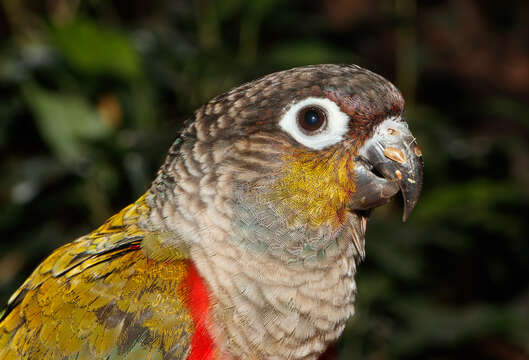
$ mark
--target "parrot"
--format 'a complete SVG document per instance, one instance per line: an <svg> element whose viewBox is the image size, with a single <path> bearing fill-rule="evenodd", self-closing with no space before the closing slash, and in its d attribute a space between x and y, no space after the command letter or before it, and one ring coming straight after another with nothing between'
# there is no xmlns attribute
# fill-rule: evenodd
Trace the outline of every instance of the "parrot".
<svg viewBox="0 0 529 360"><path fill-rule="evenodd" d="M138 200L121 210L92 232L60 247L44 260L10 298L0 320L0 359L135 359L170 360L256 359L318 359L339 337L355 311L357 265L364 259L366 224L373 208L387 203L400 191L403 201L403 220L407 219L419 200L423 181L423 154L404 117L404 97L390 81L357 65L324 64L304 66L269 74L219 95L195 111L178 134L150 188Z"/></svg>

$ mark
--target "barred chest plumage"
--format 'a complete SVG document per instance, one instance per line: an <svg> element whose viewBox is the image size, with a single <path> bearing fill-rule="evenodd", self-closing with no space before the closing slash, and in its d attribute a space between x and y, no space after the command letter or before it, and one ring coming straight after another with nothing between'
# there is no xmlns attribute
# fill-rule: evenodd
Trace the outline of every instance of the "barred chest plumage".
<svg viewBox="0 0 529 360"><path fill-rule="evenodd" d="M179 146L178 154L165 167L178 177L170 192L162 186L147 199L151 206L151 224L157 228L163 228L173 233L173 237L166 237L166 247L186 245L191 258L211 291L212 317L209 329L225 358L272 359L316 359L342 332L348 319L353 315L356 286L354 278L357 264L364 257L365 217L348 211L338 229L331 225L312 228L303 223L298 223L266 195L281 165L271 156L256 167L241 160L230 161L231 151L225 151L216 155L227 167L209 165L199 162L209 158L200 155L200 148L187 139ZM259 149L273 155L280 144L269 141ZM245 141L232 146L252 147ZM199 169L208 169L204 175Z"/></svg>
<svg viewBox="0 0 529 360"><path fill-rule="evenodd" d="M370 209L383 204L401 190L405 200L404 218L408 215L418 199L422 178L420 150L402 117L403 101L395 87L379 76L354 66L323 65L297 69L270 75L231 91L213 100L197 111L189 125L172 148L151 189L148 201L152 209L150 223L153 229L169 233L162 248L185 247L211 292L212 310L209 328L223 358L266 359L316 359L342 332L347 321L354 312L356 266L363 257L366 220Z"/></svg>
<svg viewBox="0 0 529 360"><path fill-rule="evenodd" d="M357 262L362 258L364 227L361 219L350 217L351 226L339 231L321 250L307 249L291 254L279 254L287 249L277 249L278 257L271 256L250 239L240 237L249 229L223 229L206 221L200 225L208 229L189 249L191 258L202 275L211 293L212 307L212 319L209 327L212 335L223 352L223 358L272 359L316 359L342 332L348 319L353 315L356 286L354 278ZM361 243L362 249L356 247ZM246 226L253 228L252 223ZM180 221L174 218L170 221Z"/></svg>

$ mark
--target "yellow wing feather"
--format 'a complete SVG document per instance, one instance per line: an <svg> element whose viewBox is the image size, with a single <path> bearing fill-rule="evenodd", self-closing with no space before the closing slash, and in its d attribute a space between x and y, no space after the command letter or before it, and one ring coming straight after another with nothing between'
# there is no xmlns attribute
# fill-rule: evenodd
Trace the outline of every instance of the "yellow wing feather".
<svg viewBox="0 0 529 360"><path fill-rule="evenodd" d="M184 359L188 352L193 323L190 315L185 306L183 282L187 273L188 264L184 254L171 256L171 260L162 262L147 257L138 244L146 237L150 239L159 235L143 231L138 224L149 210L142 196L137 202L122 210L94 232L58 249L43 262L12 297L0 326L0 359Z"/></svg>

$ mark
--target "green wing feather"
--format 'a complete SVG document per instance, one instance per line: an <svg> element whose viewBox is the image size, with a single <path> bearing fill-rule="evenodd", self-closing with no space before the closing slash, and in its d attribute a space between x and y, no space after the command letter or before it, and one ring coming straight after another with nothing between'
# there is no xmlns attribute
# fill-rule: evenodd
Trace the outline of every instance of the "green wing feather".
<svg viewBox="0 0 529 360"><path fill-rule="evenodd" d="M0 323L0 359L186 359L194 324L185 305L185 291L183 282L187 273L188 263L183 254L162 262L147 257L141 247L142 241L159 235L145 232L138 227L138 220L149 211L142 196L136 203L121 211L92 233L58 249L40 265L10 300Z"/></svg>

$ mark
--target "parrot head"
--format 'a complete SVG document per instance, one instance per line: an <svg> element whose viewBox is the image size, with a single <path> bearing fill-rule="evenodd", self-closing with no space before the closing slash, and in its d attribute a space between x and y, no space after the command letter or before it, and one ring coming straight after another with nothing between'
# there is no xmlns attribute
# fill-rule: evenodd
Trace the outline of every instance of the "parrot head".
<svg viewBox="0 0 529 360"><path fill-rule="evenodd" d="M418 200L422 183L422 163L421 152L403 117L404 101L396 87L380 76L357 66L345 65L318 65L293 69L268 75L215 98L195 113L194 119L177 143L184 158L176 169L172 154L161 171L162 179L180 177L177 187L182 188L186 201L198 192L194 209L198 213L208 213L229 234L232 239L278 255L282 252L295 255L305 249L324 250L331 240L348 228L352 228L353 237L360 250L369 210L387 202L400 190L404 200L404 220L408 217ZM200 183L186 191L185 183L195 182L198 176ZM203 193L210 188L210 199Z"/></svg>

